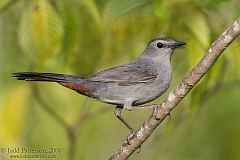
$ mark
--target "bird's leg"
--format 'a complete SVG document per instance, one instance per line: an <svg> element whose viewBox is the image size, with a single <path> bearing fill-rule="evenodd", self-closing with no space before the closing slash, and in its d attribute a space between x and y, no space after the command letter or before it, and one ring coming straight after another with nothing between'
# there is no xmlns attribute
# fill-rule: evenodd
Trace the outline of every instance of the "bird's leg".
<svg viewBox="0 0 240 160"><path fill-rule="evenodd" d="M131 131L131 135L129 137L128 135L127 142L130 146L130 140L136 133L136 131L122 118L121 113L123 107L122 106L118 106L116 107L114 112L116 117L126 126L127 126L130 131Z"/></svg>
<svg viewBox="0 0 240 160"><path fill-rule="evenodd" d="M127 127L128 127L128 128L131 132L135 132L135 130L122 118L121 113L123 107L122 106L118 106L116 107L114 112L116 117Z"/></svg>

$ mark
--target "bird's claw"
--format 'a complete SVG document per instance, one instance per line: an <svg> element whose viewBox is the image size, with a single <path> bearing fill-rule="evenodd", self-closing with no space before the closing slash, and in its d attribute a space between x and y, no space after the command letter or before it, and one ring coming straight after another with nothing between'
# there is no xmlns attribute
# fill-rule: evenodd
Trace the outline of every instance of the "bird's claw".
<svg viewBox="0 0 240 160"><path fill-rule="evenodd" d="M135 136L137 132L134 130L130 131L132 132L131 135L130 134L127 138L127 144L130 145L131 143L130 144L131 139Z"/></svg>
<svg viewBox="0 0 240 160"><path fill-rule="evenodd" d="M132 132L131 135L130 134L127 138L127 144L130 145L131 145L130 140L131 142L131 139L135 136L137 132L134 130L130 131ZM141 151L141 147L140 145L137 149L137 153L140 153Z"/></svg>

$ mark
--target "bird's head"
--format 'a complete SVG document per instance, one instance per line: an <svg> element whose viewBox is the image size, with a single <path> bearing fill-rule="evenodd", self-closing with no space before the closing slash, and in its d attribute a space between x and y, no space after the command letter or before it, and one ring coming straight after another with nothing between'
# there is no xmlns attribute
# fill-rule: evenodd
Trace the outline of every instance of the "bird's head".
<svg viewBox="0 0 240 160"><path fill-rule="evenodd" d="M171 57L172 52L178 47L182 46L186 44L185 42L176 41L172 39L165 37L161 38L156 38L150 41L144 53L144 55L146 55L152 57L162 57L168 56L166 57Z"/></svg>

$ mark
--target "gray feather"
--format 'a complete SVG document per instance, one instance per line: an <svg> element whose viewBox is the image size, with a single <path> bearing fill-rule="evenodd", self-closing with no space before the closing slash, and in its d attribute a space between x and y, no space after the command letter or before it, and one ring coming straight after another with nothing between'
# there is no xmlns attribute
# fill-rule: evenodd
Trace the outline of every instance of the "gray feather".
<svg viewBox="0 0 240 160"><path fill-rule="evenodd" d="M134 85L140 83L149 83L153 81L157 78L158 74L154 70L150 69L144 65L138 62L139 63L133 62L129 64L116 67L112 68L99 72L87 79L94 82L112 83L116 83L121 86L125 86Z"/></svg>

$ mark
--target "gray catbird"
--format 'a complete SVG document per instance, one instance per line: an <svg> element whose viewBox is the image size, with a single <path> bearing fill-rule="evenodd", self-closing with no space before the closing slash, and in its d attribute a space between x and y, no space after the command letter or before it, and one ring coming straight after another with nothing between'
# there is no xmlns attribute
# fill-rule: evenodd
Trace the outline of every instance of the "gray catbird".
<svg viewBox="0 0 240 160"><path fill-rule="evenodd" d="M133 128L121 117L121 110L123 109L132 110L146 108L150 107L139 106L157 98L163 94L168 88L171 82L172 76L172 70L170 61L172 53L175 48L186 44L187 43L175 41L169 38L163 37L165 38L158 38L151 40L141 56L127 64L122 65L101 71L87 78L73 75L58 74L50 73L24 72L14 73L13 76L19 80L34 81L39 81L56 82L81 94L101 101L107 103L116 105L115 112L116 117L122 121L130 130L133 134L134 132Z"/></svg>

